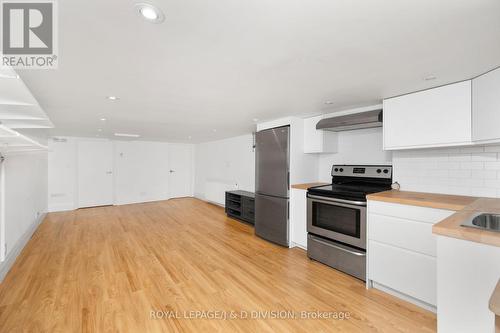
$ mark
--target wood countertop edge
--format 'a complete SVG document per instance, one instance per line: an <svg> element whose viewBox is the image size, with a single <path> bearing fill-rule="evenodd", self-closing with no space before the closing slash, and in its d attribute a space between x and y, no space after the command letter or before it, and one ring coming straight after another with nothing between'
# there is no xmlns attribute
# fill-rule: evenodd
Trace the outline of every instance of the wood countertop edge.
<svg viewBox="0 0 500 333"><path fill-rule="evenodd" d="M381 192L368 195L367 199L375 201L379 201L386 202L404 204L408 205L448 210L459 211L465 208L476 200L478 199L474 197L458 196L452 195L417 192L391 190L389 191Z"/></svg>
<svg viewBox="0 0 500 333"><path fill-rule="evenodd" d="M500 278L493 293L490 299L489 304L489 308L496 316L500 316Z"/></svg>
<svg viewBox="0 0 500 333"><path fill-rule="evenodd" d="M311 182L313 183L309 183L295 184L291 185L291 188L295 189L306 190L311 187L317 186L328 185L329 185L328 183L318 182Z"/></svg>
<svg viewBox="0 0 500 333"><path fill-rule="evenodd" d="M367 196L368 200L378 201L409 205L438 209L442 209L455 211L456 213L433 225L432 230L433 234L494 246L500 247L500 233L461 226L466 220L472 218L473 215L481 212L500 213L500 199L490 198L481 198L427 193L398 191L394 190L372 194Z"/></svg>

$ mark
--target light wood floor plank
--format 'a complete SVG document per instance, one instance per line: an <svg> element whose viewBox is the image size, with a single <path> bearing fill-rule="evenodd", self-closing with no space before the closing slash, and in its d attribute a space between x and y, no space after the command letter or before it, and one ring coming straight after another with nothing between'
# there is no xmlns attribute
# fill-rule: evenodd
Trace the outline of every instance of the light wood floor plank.
<svg viewBox="0 0 500 333"><path fill-rule="evenodd" d="M271 244L255 236L252 227L226 217L222 208L191 198L122 206L93 208L74 211L49 214L21 254L0 287L0 332L277 332L436 332L436 318L434 314L375 290L366 290L363 282L307 258L305 251L296 248L288 249ZM350 320L318 319L251 319L219 320L183 318L183 311L234 311L238 314L242 311L287 311L298 314L302 311L349 311ZM151 310L178 312L182 318L151 319Z"/></svg>

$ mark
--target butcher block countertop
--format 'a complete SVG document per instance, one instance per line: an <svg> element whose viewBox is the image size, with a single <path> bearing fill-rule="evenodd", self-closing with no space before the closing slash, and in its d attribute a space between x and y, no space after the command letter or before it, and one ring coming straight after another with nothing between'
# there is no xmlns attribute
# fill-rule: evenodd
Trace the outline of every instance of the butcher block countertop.
<svg viewBox="0 0 500 333"><path fill-rule="evenodd" d="M297 189L307 190L308 188L316 186L329 185L328 183L319 182L315 182L313 183L307 183L299 184L295 184L291 186L292 188Z"/></svg>
<svg viewBox="0 0 500 333"><path fill-rule="evenodd" d="M435 224L432 229L434 234L486 244L500 247L500 232L489 231L460 226L466 221L471 219L480 213L491 213L500 214L500 199L490 198L481 198L461 196L438 194L398 191L393 190L369 195L367 198L371 200L396 203L417 206L457 211L456 213L447 218L442 221Z"/></svg>
<svg viewBox="0 0 500 333"><path fill-rule="evenodd" d="M478 199L473 197L438 194L418 192L413 192L392 190L368 195L367 198L371 200L395 203L432 208L450 210L460 211Z"/></svg>

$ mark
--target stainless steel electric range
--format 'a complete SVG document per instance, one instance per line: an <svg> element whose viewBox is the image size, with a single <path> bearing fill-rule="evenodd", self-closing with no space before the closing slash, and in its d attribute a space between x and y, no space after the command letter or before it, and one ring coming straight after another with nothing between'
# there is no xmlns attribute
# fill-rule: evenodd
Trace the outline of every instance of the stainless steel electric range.
<svg viewBox="0 0 500 333"><path fill-rule="evenodd" d="M316 260L363 280L365 280L366 270L366 195L391 189L392 179L392 165L334 165L331 172L333 184L309 188L307 194L307 220L308 242L308 254L309 258Z"/></svg>

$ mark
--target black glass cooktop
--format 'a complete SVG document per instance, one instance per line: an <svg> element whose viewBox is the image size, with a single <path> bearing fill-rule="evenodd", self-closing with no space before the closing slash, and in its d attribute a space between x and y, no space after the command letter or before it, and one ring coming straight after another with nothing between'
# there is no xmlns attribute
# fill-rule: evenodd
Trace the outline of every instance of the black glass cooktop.
<svg viewBox="0 0 500 333"><path fill-rule="evenodd" d="M349 182L308 188L308 192L309 194L322 196L341 199L349 200L362 201L366 201L366 195L379 192L385 191L391 189L390 185L374 184L363 182L351 181L353 182Z"/></svg>

